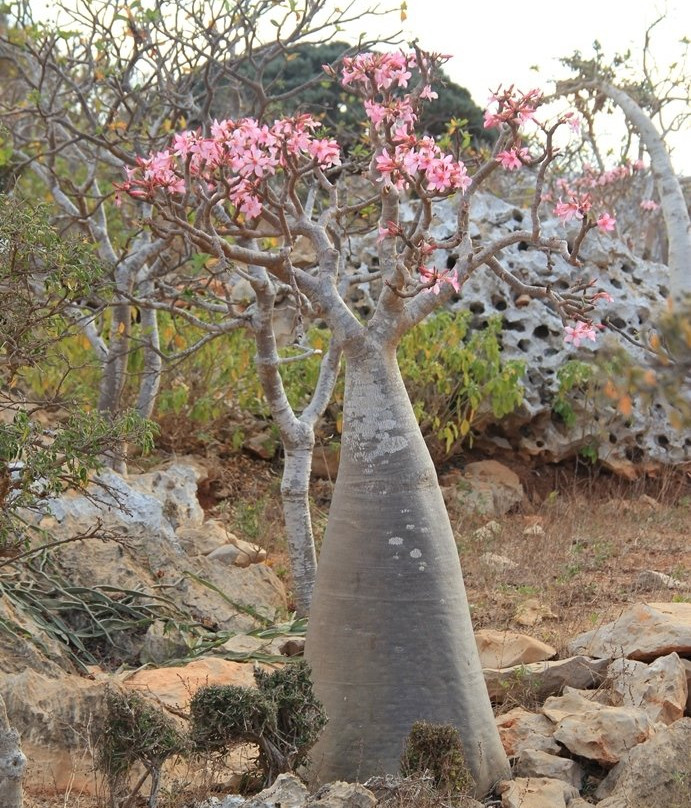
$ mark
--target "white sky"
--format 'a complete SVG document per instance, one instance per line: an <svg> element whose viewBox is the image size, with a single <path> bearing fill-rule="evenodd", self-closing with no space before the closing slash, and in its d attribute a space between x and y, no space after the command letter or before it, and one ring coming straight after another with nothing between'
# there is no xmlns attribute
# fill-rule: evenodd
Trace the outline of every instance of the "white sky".
<svg viewBox="0 0 691 808"><path fill-rule="evenodd" d="M652 51L661 69L681 57L681 37L691 37L691 2L684 0L579 0L571 3L542 0L407 0L407 20L400 22L400 11L379 19L368 18L364 26L367 36L386 35L400 29L408 42L416 37L423 48L448 54L453 57L444 68L451 78L468 89L477 104L484 108L489 92L498 86L514 84L523 91L536 86L549 91L549 80L566 76L568 72L559 63L559 58L579 50L587 57L592 55L592 42L598 39L606 55L631 49L631 63L640 62L646 28L663 14L667 18L655 28ZM670 137L673 164L678 173L691 175L691 120L683 132ZM355 9L376 5L383 9L400 6L401 0L354 0ZM31 5L35 12L50 16L51 0L32 0ZM350 0L324 0L324 7L347 7ZM354 40L363 28L356 23L350 31ZM616 130L616 123L609 119L607 126ZM688 101L676 109L689 109Z"/></svg>
<svg viewBox="0 0 691 808"><path fill-rule="evenodd" d="M407 20L401 24L395 14L386 25L380 20L381 31L390 31L392 24L398 23L407 39L417 38L423 48L453 56L444 68L451 78L468 89L478 105L484 108L489 93L500 85L514 84L523 91L536 86L548 90L550 79L565 77L569 72L559 64L559 58L579 50L587 57L593 54L592 43L598 39L606 55L631 50L631 63L640 62L646 28L659 17L665 15L666 19L654 29L652 51L659 66L664 68L684 52L679 42L684 36L691 38L691 2L686 0L579 0L569 3L552 0L423 0L407 0ZM673 138L673 162L677 171L691 176L691 120L684 131ZM376 29L376 24L369 20L366 31L370 36ZM381 7L391 7L392 3L381 0ZM538 73L530 68L534 65L540 68Z"/></svg>

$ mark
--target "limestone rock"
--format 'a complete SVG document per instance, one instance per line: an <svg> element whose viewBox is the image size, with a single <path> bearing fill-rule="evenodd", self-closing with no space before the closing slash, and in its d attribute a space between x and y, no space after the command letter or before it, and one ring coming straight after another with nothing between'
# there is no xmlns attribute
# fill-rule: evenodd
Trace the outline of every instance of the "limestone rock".
<svg viewBox="0 0 691 808"><path fill-rule="evenodd" d="M687 715L691 715L691 660L687 659L682 659L681 661L684 667L686 672L688 693L687 702L685 711Z"/></svg>
<svg viewBox="0 0 691 808"><path fill-rule="evenodd" d="M206 657L182 666L140 670L122 677L121 684L127 689L135 690L164 704L183 710L187 708L192 697L199 688L209 685L237 685L247 687L254 687L255 683L252 664L235 662L211 657Z"/></svg>
<svg viewBox="0 0 691 808"><path fill-rule="evenodd" d="M536 777L520 778L500 783L498 789L502 800L501 804L502 808L566 808L573 799L579 796L578 790L564 781L545 777Z"/></svg>
<svg viewBox="0 0 691 808"><path fill-rule="evenodd" d="M297 776L293 774L280 774L272 785L245 802L245 808L305 808L308 793L307 789Z"/></svg>
<svg viewBox="0 0 691 808"><path fill-rule="evenodd" d="M691 603L638 603L625 610L619 618L607 624L578 636L567 645L571 654L585 654L595 657L613 657L623 656L635 660L648 661L674 652L688 656L691 652Z"/></svg>
<svg viewBox="0 0 691 808"><path fill-rule="evenodd" d="M139 661L143 664L152 664L160 665L170 660L185 657L189 653L190 645L190 639L178 627L170 626L162 620L156 620L149 627L143 639L139 657Z"/></svg>
<svg viewBox="0 0 691 808"><path fill-rule="evenodd" d="M512 758L520 755L524 750L529 749L558 754L562 747L553 739L554 724L542 714L530 712L521 707L517 707L495 719L502 743L507 755Z"/></svg>
<svg viewBox="0 0 691 808"><path fill-rule="evenodd" d="M598 803L599 808L654 808L678 806L682 808L690 804L691 762L691 718L683 718L667 727L660 729L654 737L628 751L600 785L596 793L602 801Z"/></svg>
<svg viewBox="0 0 691 808"><path fill-rule="evenodd" d="M575 788L580 789L584 773L582 767L575 761L569 758L561 757L538 750L530 749L525 749L520 754L514 768L514 774L519 777L526 778L546 778L562 780Z"/></svg>
<svg viewBox="0 0 691 808"><path fill-rule="evenodd" d="M318 790L315 795L308 799L305 808L373 808L377 803L374 794L361 784L337 781L325 785Z"/></svg>
<svg viewBox="0 0 691 808"><path fill-rule="evenodd" d="M608 667L607 678L610 683L611 700L614 705L622 705L642 708L648 713L653 721L670 724L683 717L688 697L688 687L685 667L677 654L674 653L657 659L649 665L641 662L619 658Z"/></svg>
<svg viewBox="0 0 691 808"><path fill-rule="evenodd" d="M652 570L647 570L639 573L636 582L637 589L653 590L660 589L683 590L688 588L683 582L676 579L671 576L661 572Z"/></svg>
<svg viewBox="0 0 691 808"><path fill-rule="evenodd" d="M529 628L538 624L547 619L557 619L557 615L553 613L550 607L536 598L529 598L519 606L512 620L519 625Z"/></svg>
<svg viewBox="0 0 691 808"><path fill-rule="evenodd" d="M544 643L529 636L509 631L499 631L488 629L481 629L475 632L475 639L483 668L508 668L512 666L540 661L552 658L556 655L556 649Z"/></svg>
<svg viewBox="0 0 691 808"><path fill-rule="evenodd" d="M473 537L478 541L488 542L501 535L502 527L500 523L495 520L490 520L484 525L477 529L473 533Z"/></svg>
<svg viewBox="0 0 691 808"><path fill-rule="evenodd" d="M634 746L647 740L655 733L655 724L644 710L630 707L611 707L589 700L574 692L568 692L564 696L547 698L542 712L555 723L554 739L565 746L571 753L596 762L605 767L610 767L618 763L626 752Z"/></svg>
<svg viewBox="0 0 691 808"><path fill-rule="evenodd" d="M689 446L672 427L662 395L651 407L635 407L629 419L616 412L616 402L602 407L597 422L587 408L576 405L577 423L571 428L555 421L552 406L559 384L557 372L568 359L586 357L609 342L626 349L637 364L645 360L642 351L613 336L603 335L596 345L577 348L563 344L563 325L556 313L546 309L540 300L528 300L513 292L487 268L481 267L464 283L462 298L451 307L473 312L472 328L483 329L492 315L503 315L506 323L501 338L505 355L524 358L527 366L524 400L520 410L496 424L476 439L476 446L489 450L509 443L513 451L547 464L575 456L584 445L597 446L600 460L618 473L638 475L641 464L670 466L689 461ZM631 337L650 323L668 291L669 267L634 257L626 242L592 233L583 243L580 257L583 262L579 267L571 266L559 255L548 265L539 251L522 242L502 250L504 264L521 279L565 289L578 279L597 278L599 285L612 296L612 301L599 301L597 317L609 317ZM470 237L477 238L484 234L498 238L526 225L530 214L490 194L481 192L473 196L470 212ZM435 207L431 233L441 240L456 229L457 204L451 199ZM352 242L351 271L357 271L362 264L370 266L377 255L376 232ZM576 236L553 217L543 217L543 233L562 240ZM430 259L440 268L445 266L450 254L441 250ZM402 209L403 221L413 219L412 209ZM644 457L643 463L633 463L628 458L633 454Z"/></svg>
<svg viewBox="0 0 691 808"><path fill-rule="evenodd" d="M218 561L223 564L246 568L252 564L264 562L267 556L266 550L257 545L240 539L230 534L227 543L216 548L206 556L210 560Z"/></svg>
<svg viewBox="0 0 691 808"><path fill-rule="evenodd" d="M195 466L183 463L174 463L166 467L142 474L130 474L127 479L132 488L152 497L161 504L163 514L175 531L180 528L200 526L204 520L204 513L197 498L197 483L200 477L200 470Z"/></svg>
<svg viewBox="0 0 691 808"><path fill-rule="evenodd" d="M467 464L461 481L454 487L454 495L460 505L478 513L494 516L502 516L524 500L524 492L518 476L510 469L497 461L487 460Z"/></svg>
<svg viewBox="0 0 691 808"><path fill-rule="evenodd" d="M560 660L538 662L501 669L484 669L483 673L490 697L497 704L509 699L516 698L526 694L538 701L542 701L549 696L560 694L565 686L588 689L600 685L604 678L609 661L605 659L598 660L580 655Z"/></svg>
<svg viewBox="0 0 691 808"><path fill-rule="evenodd" d="M204 521L200 526L190 526L179 528L176 532L177 537L185 552L190 556L201 555L207 555L217 548L233 541L236 537L226 529L221 521L213 519Z"/></svg>
<svg viewBox="0 0 691 808"><path fill-rule="evenodd" d="M487 552L481 555L479 561L486 567L491 570L500 574L518 568L518 564L505 556Z"/></svg>
<svg viewBox="0 0 691 808"><path fill-rule="evenodd" d="M105 683L70 674L48 677L30 669L19 673L0 677L0 694L4 699L10 724L20 731L23 751L28 761L24 785L38 791L42 789L78 793L94 793L95 779L91 757L85 753L96 716L102 715L104 710Z"/></svg>

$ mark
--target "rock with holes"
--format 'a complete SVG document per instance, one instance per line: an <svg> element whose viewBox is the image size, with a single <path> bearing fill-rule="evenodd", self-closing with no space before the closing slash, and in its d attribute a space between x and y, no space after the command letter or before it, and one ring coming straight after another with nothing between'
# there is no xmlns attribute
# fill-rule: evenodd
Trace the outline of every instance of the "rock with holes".
<svg viewBox="0 0 691 808"><path fill-rule="evenodd" d="M624 656L630 659L648 661L675 652L682 656L691 655L691 603L638 603L628 608L616 620L580 635L567 644L571 654L584 654L599 658Z"/></svg>
<svg viewBox="0 0 691 808"><path fill-rule="evenodd" d="M691 436L680 436L670 422L670 406L663 396L655 397L650 406L636 406L625 416L618 411L617 400L599 403L595 413L587 396L574 396L572 427L555 417L553 406L560 382L557 374L568 359L588 363L594 353L620 347L641 365L647 359L644 352L611 331L602 333L597 342L575 347L564 342L563 324L558 315L544 304L510 288L484 265L469 276L452 308L471 311L473 328L485 328L490 317L503 316L503 357L524 359L526 366L523 406L509 417L493 423L488 412L485 423L492 426L476 437L477 447L515 451L543 462L556 462L576 455L583 447L593 447L600 461L617 473L634 477L647 464L671 466L688 461L691 451ZM578 267L570 264L559 255L548 261L544 254L523 240L502 249L502 265L521 281L551 287L559 292L584 279L595 281L613 300L598 300L596 319L609 318L614 326L633 338L654 322L669 291L669 269L665 265L637 258L627 244L607 234L591 232L583 243ZM530 212L487 193L474 194L470 211L470 236L477 244L505 236L530 226ZM378 266L377 232L353 241L351 271ZM451 198L435 207L432 234L441 241L456 230L457 200ZM572 225L565 226L546 211L542 217L542 234L566 241L577 235ZM453 262L455 254L440 250L429 259L441 270ZM403 208L402 219L413 220L412 208ZM377 289L363 291L374 298Z"/></svg>

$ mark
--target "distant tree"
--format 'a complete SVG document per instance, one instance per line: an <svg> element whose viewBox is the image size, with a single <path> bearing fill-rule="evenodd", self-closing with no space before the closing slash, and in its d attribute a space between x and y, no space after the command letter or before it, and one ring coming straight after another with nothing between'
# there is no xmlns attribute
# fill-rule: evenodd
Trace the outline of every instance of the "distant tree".
<svg viewBox="0 0 691 808"><path fill-rule="evenodd" d="M37 208L19 197L0 196L0 297L9 303L0 310L0 554L11 555L19 552L32 535L31 514L41 512L47 500L67 489L84 489L89 481L89 473L101 466L104 457L118 452L127 440L150 447L152 438L150 426L135 414L123 410L114 420L84 408L82 402L62 395L61 383L73 369L59 348L67 336L94 328L101 311L80 312L78 325L73 322L74 299L87 299L104 285L103 271L90 246L77 239L63 237L51 226L45 206ZM25 378L28 371L57 380L56 385L44 383L44 390L35 391Z"/></svg>
<svg viewBox="0 0 691 808"><path fill-rule="evenodd" d="M320 44L303 44L267 64L263 76L267 91L274 95L287 94L290 100L282 105L281 113L288 114L299 110L306 111L318 118L346 150L350 150L368 131L368 122L357 96L342 85L324 74L323 65L337 66L342 58L353 54L356 50L346 42L333 41ZM476 145L490 145L497 139L493 130L485 128L483 122L483 110L474 103L468 90L452 81L442 70L435 88L439 96L435 103L426 105L421 111L418 124L421 132L439 138L446 134L451 120L463 121L463 129L467 131Z"/></svg>
<svg viewBox="0 0 691 808"><path fill-rule="evenodd" d="M624 141L622 159L633 150L636 158L648 153L657 199L663 215L668 243L668 261L670 277L670 298L679 312L691 310L691 222L681 183L674 169L665 140L668 134L688 126L690 117L689 106L691 83L686 66L686 49L689 41L684 42L684 51L661 77L653 68L654 61L651 56L652 33L662 17L649 26L645 34L642 73L633 77L627 69L630 54L616 55L608 60L599 44L595 42L593 55L590 59L578 52L562 61L575 75L557 83L557 93L567 97L580 112L585 123L584 134L589 146L589 151L602 173L606 165L597 136L596 120L618 108L624 114L629 130L629 137Z"/></svg>

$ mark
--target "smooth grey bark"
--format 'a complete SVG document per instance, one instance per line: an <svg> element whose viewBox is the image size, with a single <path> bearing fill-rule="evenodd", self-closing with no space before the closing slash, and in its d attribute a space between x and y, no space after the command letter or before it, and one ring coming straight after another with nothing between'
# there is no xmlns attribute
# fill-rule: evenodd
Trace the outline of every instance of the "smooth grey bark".
<svg viewBox="0 0 691 808"><path fill-rule="evenodd" d="M273 324L275 285L262 267L253 266L251 270L253 279L252 284L256 297L256 310L252 318L252 327L257 348L255 363L260 383L281 438L285 453L284 466L281 484L281 494L293 582L293 593L297 615L303 617L309 615L317 570L317 563L309 497L310 476L315 439L315 426L331 398L338 375L340 362L340 349L336 340L332 339L328 350L322 361L318 380L310 403L300 415L296 415L288 400L279 370L280 361Z"/></svg>
<svg viewBox="0 0 691 808"><path fill-rule="evenodd" d="M3 697L0 695L0 807L5 808L22 808L23 801L21 784L27 761L21 749L18 731L10 726Z"/></svg>
<svg viewBox="0 0 691 808"><path fill-rule="evenodd" d="M465 755L479 795L487 794L499 780L510 776L509 765L496 728L473 633L458 553L432 461L423 439L398 368L394 347L375 340L371 333L346 348L346 381L341 458L323 547L307 637L306 656L312 668L316 695L323 701L329 721L311 755L314 780L358 779L399 770L404 741L415 720L454 724L461 734Z"/></svg>

